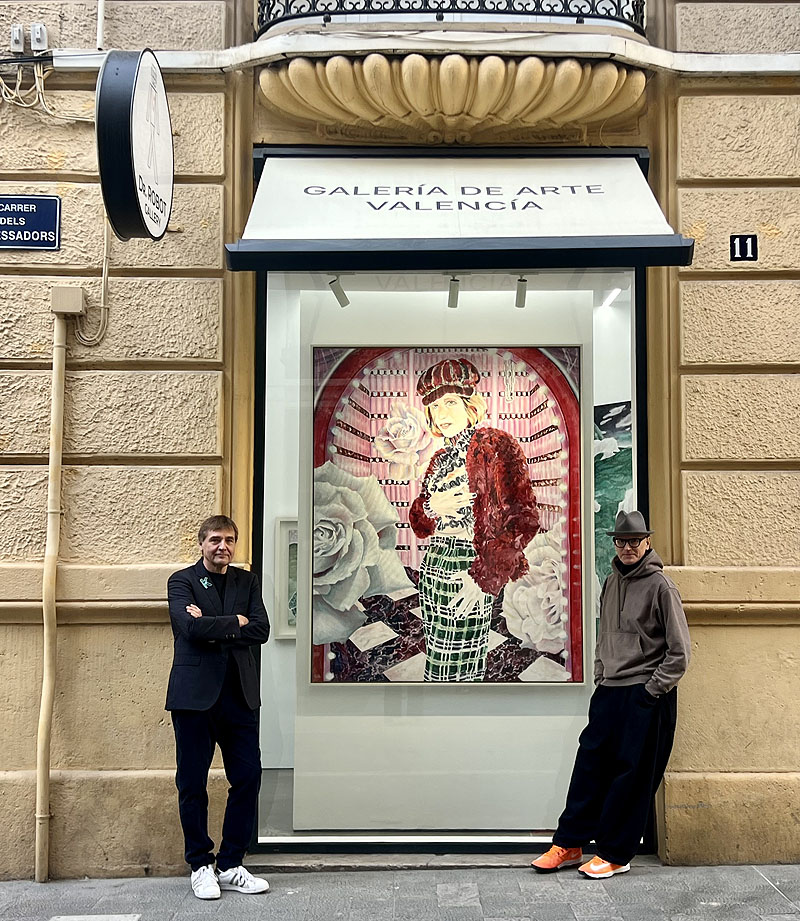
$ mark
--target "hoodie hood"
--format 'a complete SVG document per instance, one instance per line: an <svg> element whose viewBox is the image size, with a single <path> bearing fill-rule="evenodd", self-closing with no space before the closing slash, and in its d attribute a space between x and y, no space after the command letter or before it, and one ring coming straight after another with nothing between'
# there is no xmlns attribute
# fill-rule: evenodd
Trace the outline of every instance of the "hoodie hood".
<svg viewBox="0 0 800 921"><path fill-rule="evenodd" d="M651 548L634 567L626 573L622 571L618 557L614 557L613 564L618 576L623 579L633 579L644 578L658 572L663 572L664 565L661 559L656 552Z"/></svg>

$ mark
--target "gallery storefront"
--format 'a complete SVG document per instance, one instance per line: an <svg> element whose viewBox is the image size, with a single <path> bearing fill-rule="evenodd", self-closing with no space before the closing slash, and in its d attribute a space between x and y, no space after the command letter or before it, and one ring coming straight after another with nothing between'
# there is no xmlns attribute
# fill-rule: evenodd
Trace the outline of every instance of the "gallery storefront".
<svg viewBox="0 0 800 921"><path fill-rule="evenodd" d="M576 743L589 703L599 589L612 557L605 533L619 508L647 507L644 317L644 266L688 263L693 243L670 229L647 184L645 151L492 151L460 155L405 151L264 151L253 209L241 241L228 247L230 267L265 271L261 357L264 393L263 505L258 510L265 572L274 572L276 641L263 651L263 697L279 703L261 714L265 775L259 842L361 840L546 840L562 808Z"/></svg>
<svg viewBox="0 0 800 921"><path fill-rule="evenodd" d="M13 846L0 876L92 877L185 872L175 799L173 730L162 706L173 646L165 598L168 575L197 560L196 525L211 512L230 514L241 526L236 563L257 569L275 633L263 652L261 840L313 847L318 840L521 839L525 851L554 824L589 695L598 585L610 565L604 534L620 502L647 508L656 548L685 602L693 661L681 684L676 742L657 802L659 856L670 864L797 862L799 838L785 816L800 810L797 700L799 509L800 169L794 134L800 110L793 4L687 2L552 5L428 0L135 0L95 6L74 0L32 4L7 0L3 15L49 48L5 61L10 97L2 106L0 194L60 204L58 249L0 249L1 515L11 537L0 555L0 694L7 703L1 724L0 819ZM106 227L94 137L99 46L156 53L169 103L175 174L173 210L159 242L117 239ZM62 497L56 579L52 740L39 744L53 310L68 302L87 312L66 320ZM443 452L454 466L448 534L437 533L428 467ZM473 598L457 657L430 621L468 586ZM475 481L503 462L529 476L508 475L498 544L488 545L488 512L503 504ZM438 391L470 400L469 424L446 445ZM210 773L211 827L218 829L227 784L219 761ZM458 552L448 579L429 579L446 538ZM49 749L49 806L36 797ZM253 151L265 174L253 204ZM49 827L49 847L35 847L36 828Z"/></svg>

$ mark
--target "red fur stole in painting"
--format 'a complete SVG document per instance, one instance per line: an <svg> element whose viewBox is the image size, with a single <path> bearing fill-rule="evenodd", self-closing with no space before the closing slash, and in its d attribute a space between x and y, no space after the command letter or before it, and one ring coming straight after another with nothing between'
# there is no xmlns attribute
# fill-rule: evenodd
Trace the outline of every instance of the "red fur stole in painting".
<svg viewBox="0 0 800 921"><path fill-rule="evenodd" d="M471 492L476 495L473 505L475 559L469 569L470 575L484 592L496 596L508 582L519 578L529 571L524 549L539 529L539 517L524 454L517 441L507 433L495 428L482 425L473 432L466 454L466 468ZM412 504L409 515L409 522L417 538L423 539L433 535L437 521L425 515L424 506L429 497L424 485L422 491ZM434 469L440 450L431 460L423 484Z"/></svg>

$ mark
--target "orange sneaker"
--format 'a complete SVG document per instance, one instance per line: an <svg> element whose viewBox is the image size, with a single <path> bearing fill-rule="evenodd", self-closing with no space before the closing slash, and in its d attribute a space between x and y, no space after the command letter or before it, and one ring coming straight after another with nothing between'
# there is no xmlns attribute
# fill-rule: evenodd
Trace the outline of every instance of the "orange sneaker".
<svg viewBox="0 0 800 921"><path fill-rule="evenodd" d="M581 848L564 848L553 844L549 850L538 858L531 862L531 866L538 872L546 873L555 871L563 867L575 866L581 863L583 857Z"/></svg>
<svg viewBox="0 0 800 921"><path fill-rule="evenodd" d="M579 872L589 878L595 878L600 879L627 872L630 870L630 864L619 865L608 862L597 856L588 862L579 867Z"/></svg>

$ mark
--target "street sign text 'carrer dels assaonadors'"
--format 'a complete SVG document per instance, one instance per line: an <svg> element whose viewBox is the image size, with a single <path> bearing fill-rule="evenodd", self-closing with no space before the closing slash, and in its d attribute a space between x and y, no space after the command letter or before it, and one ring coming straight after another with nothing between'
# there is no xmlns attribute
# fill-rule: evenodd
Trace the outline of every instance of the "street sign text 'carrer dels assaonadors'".
<svg viewBox="0 0 800 921"><path fill-rule="evenodd" d="M146 49L141 52L108 52L98 78L96 97L96 130L99 172L106 211L115 234L122 240L141 237L159 240L166 232L172 209L174 169L171 123L166 92L158 63L152 51Z"/></svg>

